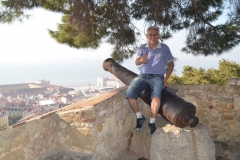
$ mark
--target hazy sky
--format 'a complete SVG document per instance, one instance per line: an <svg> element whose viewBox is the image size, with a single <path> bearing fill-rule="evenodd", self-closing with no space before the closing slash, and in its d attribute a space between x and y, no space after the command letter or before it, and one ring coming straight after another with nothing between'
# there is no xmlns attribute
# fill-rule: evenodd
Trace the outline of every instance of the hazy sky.
<svg viewBox="0 0 240 160"><path fill-rule="evenodd" d="M28 19L26 19L22 22L16 22L12 24L0 24L0 63L4 63L8 64L15 63L48 63L54 61L64 62L65 61L69 61L73 59L78 60L80 62L84 61L93 63L100 62L109 57L112 51L112 46L108 44L103 43L99 49L95 50L88 49L88 50L70 48L69 46L57 43L54 39L52 39L48 33L47 29L55 30L57 27L57 23L61 23L61 15L59 14L43 10L44 9L36 9L30 12L32 16ZM234 61L240 64L240 54L238 54L240 46L237 47L222 56L210 56L206 57L202 56L198 56L196 57L189 54L182 53L180 49L184 46L185 36L185 32L181 31L173 36L174 37L164 42L170 47L170 49L174 57L178 59L176 63L175 68L177 74L181 74L182 68L186 65L190 65L198 68L201 67L208 69L209 68L218 68L218 63L222 58ZM128 60L123 63L123 65L134 64L133 60ZM138 26L138 28L143 30L144 26Z"/></svg>

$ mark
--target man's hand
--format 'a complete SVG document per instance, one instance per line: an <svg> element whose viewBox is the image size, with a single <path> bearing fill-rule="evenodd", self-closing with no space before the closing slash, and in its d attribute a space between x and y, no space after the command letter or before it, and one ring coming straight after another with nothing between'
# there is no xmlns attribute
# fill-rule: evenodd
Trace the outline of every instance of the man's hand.
<svg viewBox="0 0 240 160"><path fill-rule="evenodd" d="M137 56L136 61L135 59L135 64L138 65L144 64L148 62L148 58L145 52L143 52L143 56Z"/></svg>
<svg viewBox="0 0 240 160"><path fill-rule="evenodd" d="M148 58L145 52L144 51L142 58L141 57L141 62L145 64L146 63L148 62Z"/></svg>
<svg viewBox="0 0 240 160"><path fill-rule="evenodd" d="M163 85L164 88L168 87L168 84L167 79L164 79L164 87Z"/></svg>

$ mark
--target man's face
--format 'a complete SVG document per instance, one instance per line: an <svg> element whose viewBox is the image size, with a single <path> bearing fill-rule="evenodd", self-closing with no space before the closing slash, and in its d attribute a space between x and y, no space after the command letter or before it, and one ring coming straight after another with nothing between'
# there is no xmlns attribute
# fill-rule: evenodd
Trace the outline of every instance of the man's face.
<svg viewBox="0 0 240 160"><path fill-rule="evenodd" d="M155 29L150 29L146 35L147 38L149 42L149 44L156 45L158 43L159 35L157 30Z"/></svg>

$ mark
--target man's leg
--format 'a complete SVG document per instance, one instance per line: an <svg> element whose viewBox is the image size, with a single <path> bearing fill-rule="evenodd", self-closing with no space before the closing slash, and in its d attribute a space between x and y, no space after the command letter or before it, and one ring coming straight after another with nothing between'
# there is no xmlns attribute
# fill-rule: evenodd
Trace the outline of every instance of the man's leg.
<svg viewBox="0 0 240 160"><path fill-rule="evenodd" d="M142 126L144 123L146 119L145 118L141 113L139 110L137 99L141 92L149 85L147 81L140 77L136 77L131 83L126 92L126 98L127 98L132 109L136 115L137 121L136 129L138 130L142 128Z"/></svg>
<svg viewBox="0 0 240 160"><path fill-rule="evenodd" d="M157 116L159 108L160 108L160 105L161 101L159 97L154 97L152 98L151 107L151 114L149 126L150 130L151 135L152 134L156 131L155 120Z"/></svg>
<svg viewBox="0 0 240 160"><path fill-rule="evenodd" d="M134 112L135 113L139 112L138 103L136 99L134 99L128 98L129 103L131 107Z"/></svg>
<svg viewBox="0 0 240 160"><path fill-rule="evenodd" d="M138 103L136 99L134 99L128 98L129 103L136 116L137 120L136 119L137 123L136 126L136 130L140 130L145 122L146 120L146 119L141 113L139 110Z"/></svg>
<svg viewBox="0 0 240 160"><path fill-rule="evenodd" d="M152 134L154 133L156 129L155 122L156 116L157 118L158 111L160 107L161 99L160 99L163 87L164 79L163 79L164 77L160 75L156 77L154 77L150 80L151 88L152 86L152 90L151 99L152 97L151 106L151 114L149 126L150 130L151 135Z"/></svg>
<svg viewBox="0 0 240 160"><path fill-rule="evenodd" d="M156 118L156 117L158 113L158 109L159 111L161 101L159 97L154 97L153 99L152 97L151 108L151 118Z"/></svg>

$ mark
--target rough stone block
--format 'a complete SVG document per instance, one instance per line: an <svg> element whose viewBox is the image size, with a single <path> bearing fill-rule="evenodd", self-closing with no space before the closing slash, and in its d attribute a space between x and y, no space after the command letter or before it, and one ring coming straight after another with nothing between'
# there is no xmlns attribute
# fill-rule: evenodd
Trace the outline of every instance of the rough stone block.
<svg viewBox="0 0 240 160"><path fill-rule="evenodd" d="M92 119L96 118L96 115L95 110L93 106L87 106L82 109L83 114L83 118L86 119Z"/></svg>
<svg viewBox="0 0 240 160"><path fill-rule="evenodd" d="M218 103L213 107L216 109L220 112L221 111L232 111L232 107L231 104L224 102L220 102Z"/></svg>
<svg viewBox="0 0 240 160"><path fill-rule="evenodd" d="M239 122L234 121L230 121L232 122L229 122L227 128L226 127L228 135L236 137L240 135L240 129L239 131L240 126Z"/></svg>
<svg viewBox="0 0 240 160"><path fill-rule="evenodd" d="M191 129L187 127L183 129L181 129L172 125L168 125L162 128L158 128L152 137L151 143L150 158L150 159L157 160L184 160L188 159L205 160L214 160L215 158L215 145L211 139L208 133L207 128L202 124L200 124L196 127Z"/></svg>
<svg viewBox="0 0 240 160"><path fill-rule="evenodd" d="M227 137L223 132L221 135L220 133L216 139L218 142L225 142L227 138Z"/></svg>
<svg viewBox="0 0 240 160"><path fill-rule="evenodd" d="M54 154L49 155L43 159L46 160L61 160L59 159L64 160L92 160L94 156L94 154L92 153L79 152L65 151L60 150L53 153Z"/></svg>
<svg viewBox="0 0 240 160"><path fill-rule="evenodd" d="M223 114L221 117L222 122L223 121L227 121L234 120L235 116L233 112L232 114Z"/></svg>
<svg viewBox="0 0 240 160"><path fill-rule="evenodd" d="M240 110L240 97L235 97L234 100L234 110Z"/></svg>
<svg viewBox="0 0 240 160"><path fill-rule="evenodd" d="M135 130L136 121L129 125L131 125L133 129L132 134L130 145L130 149L135 153L141 157L148 159L150 158L150 148L152 135L150 134L150 130L147 123L149 122L149 116L144 116L148 119L147 120L143 126L144 127L140 130ZM160 116L159 115L156 119L156 126L157 128L161 128L167 125L168 124L170 124L170 122L169 122L162 117ZM132 116L134 116L133 114Z"/></svg>
<svg viewBox="0 0 240 160"><path fill-rule="evenodd" d="M105 110L100 111L98 115L99 116L104 116L108 113L107 109L103 109Z"/></svg>
<svg viewBox="0 0 240 160"><path fill-rule="evenodd" d="M215 95L211 94L208 94L209 99L210 98L217 99L221 99L223 97L218 95L213 94Z"/></svg>
<svg viewBox="0 0 240 160"><path fill-rule="evenodd" d="M60 129L61 128L63 129L67 127L67 123L63 122L59 122Z"/></svg>
<svg viewBox="0 0 240 160"><path fill-rule="evenodd" d="M231 85L240 85L240 78L229 78L228 80L228 84Z"/></svg>

